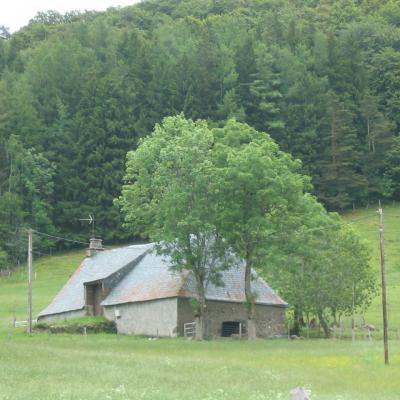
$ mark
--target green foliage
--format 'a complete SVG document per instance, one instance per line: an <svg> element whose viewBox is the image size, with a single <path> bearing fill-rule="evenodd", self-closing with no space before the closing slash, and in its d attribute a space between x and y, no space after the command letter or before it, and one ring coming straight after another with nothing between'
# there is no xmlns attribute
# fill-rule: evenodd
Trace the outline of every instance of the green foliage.
<svg viewBox="0 0 400 400"><path fill-rule="evenodd" d="M228 254L233 254L245 262L245 289L249 320L253 319L255 296L251 291L251 270L256 267L263 273L275 273L272 280L282 288L284 296L291 304L306 313L314 313L325 323L324 312L329 311L334 317L347 314L356 309L366 309L375 291L375 281L368 263L368 253L365 246L351 230L341 227L337 217L329 214L305 191L311 188L308 177L299 174L301 163L282 151L270 137L245 124L230 119L224 127L210 130L204 121L194 122L178 116L165 118L162 125L157 125L153 134L142 140L137 150L128 154L127 170L122 195L118 201L125 215L126 225L131 233L144 235L157 242L159 253L170 257L173 271L193 271L197 288L196 310L199 316L203 316L206 288L209 282L220 284L220 272L232 265L235 259Z"/></svg>
<svg viewBox="0 0 400 400"><path fill-rule="evenodd" d="M33 149L25 149L21 143L18 136L12 135L5 144L4 152L0 153L4 167L3 191L0 192L0 236L1 240L0 249L3 253L2 267L11 267L24 259L26 252L25 225L41 231L52 233L54 229L52 222L52 210L51 199L53 192L53 186L54 166L44 156ZM45 241L37 246L38 251L52 245Z"/></svg>
<svg viewBox="0 0 400 400"><path fill-rule="evenodd" d="M304 189L308 186L308 179L299 174L300 163L294 160L287 154L280 151L277 145L267 134L259 132L247 125L231 120L223 128L214 130L216 139L214 150L215 163L217 167L216 176L214 183L217 195L215 199L218 209L215 217L221 234L226 238L233 250L245 263L245 279L244 283L249 322L254 316L254 303L256 299L255 294L251 290L252 268L259 267L265 267L266 258L272 252L268 249L269 235L278 233L283 234L289 224L288 219L292 218L296 205L302 198ZM254 333L248 328L249 339Z"/></svg>
<svg viewBox="0 0 400 400"><path fill-rule="evenodd" d="M312 233L306 233L296 239L302 244L298 244L290 256L284 257L280 261L287 264L288 268L277 266L272 278L281 288L281 292L285 299L296 306L306 315L324 316L329 315L328 319L336 323L341 316L350 315L353 311L353 301L354 303L354 311L362 313L367 309L376 293L376 276L369 264L369 253L368 248L348 226L324 231L319 229Z"/></svg>
<svg viewBox="0 0 400 400"><path fill-rule="evenodd" d="M399 132L399 50L400 39L399 6L397 1L353 0L330 1L288 0L217 1L205 0L161 0L143 2L130 7L110 9L103 13L92 12L59 14L53 11L41 12L25 27L10 36L3 26L0 31L0 154L11 135L18 135L24 149L34 148L55 166L54 189L50 199L53 206L49 219L58 233L86 239L90 232L77 221L89 213L96 216L97 233L110 242L126 238L117 209L112 200L120 194L126 151L136 148L139 138L149 135L155 125L165 117L183 112L187 118L209 120L212 126L222 126L230 117L270 134L280 147L302 161L302 171L312 177L316 195L333 211L367 203L388 194L388 184L396 186L398 178L381 179L393 139ZM7 186L8 180L4 162L0 159L0 190ZM23 213L31 212L22 205Z"/></svg>
<svg viewBox="0 0 400 400"><path fill-rule="evenodd" d="M218 208L214 193L215 170L211 155L214 143L213 135L205 122L194 122L179 116L164 119L162 125L157 125L153 134L142 141L137 150L128 154L126 181L119 202L126 217L126 226L131 233L146 235L156 242L158 252L170 258L172 271L192 271L195 280L198 305L197 309L202 325L205 309L205 292L209 283L220 284L220 272L232 265L233 257L228 254L229 246L219 232L216 224ZM200 327L199 337L204 337Z"/></svg>
<svg viewBox="0 0 400 400"><path fill-rule="evenodd" d="M3 269L5 269L7 267L8 255L4 250L0 250L0 270Z"/></svg>
<svg viewBox="0 0 400 400"><path fill-rule="evenodd" d="M321 147L323 156L320 161L320 176L315 181L317 193L321 200L336 210L342 210L348 208L352 203L365 197L367 190L367 182L364 176L360 172L360 165L354 160L354 156L358 154L357 143L357 133L354 121L355 117L348 102L341 101L338 96L333 93L328 93L329 101L327 107L325 125L325 134L321 139Z"/></svg>
<svg viewBox="0 0 400 400"><path fill-rule="evenodd" d="M392 197L399 201L400 197L400 162L399 164L400 156L400 138L398 137L394 139L393 144L389 152L388 152L385 164L385 175L384 175L386 186L386 193L388 197Z"/></svg>
<svg viewBox="0 0 400 400"><path fill-rule="evenodd" d="M99 333L117 333L116 325L114 321L110 321L102 317L83 317L79 318L76 318L63 321L57 321L53 323L38 322L34 327L34 331L38 332L57 333L82 334Z"/></svg>

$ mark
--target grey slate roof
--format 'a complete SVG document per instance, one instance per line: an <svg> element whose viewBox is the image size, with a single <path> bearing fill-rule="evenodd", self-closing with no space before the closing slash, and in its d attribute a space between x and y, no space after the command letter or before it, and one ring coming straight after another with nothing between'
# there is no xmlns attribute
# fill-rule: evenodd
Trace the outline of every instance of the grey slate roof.
<svg viewBox="0 0 400 400"><path fill-rule="evenodd" d="M212 300L224 301L241 302L245 302L245 291L244 284L245 268L243 264L241 265L232 267L228 270L222 272L222 281L224 282L224 286L216 286L212 284L208 284L206 295L207 299ZM257 294L256 299L256 304L277 305L287 305L269 286L266 282L259 277L253 269L252 274L251 290ZM196 286L194 277L191 275L184 285L184 292L187 297L193 296Z"/></svg>
<svg viewBox="0 0 400 400"><path fill-rule="evenodd" d="M182 296L181 288L188 273L171 273L168 268L169 263L166 257L157 256L154 252L149 252L113 290L102 303L102 305L109 305L120 304L130 302L144 301L163 298Z"/></svg>
<svg viewBox="0 0 400 400"><path fill-rule="evenodd" d="M81 309L85 306L84 291L84 283L104 279L130 263L132 264L132 268L126 275L111 291L101 304L105 306L173 297L192 297L195 292L195 284L194 277L189 272L175 273L170 272L168 258L156 255L152 250L153 244L135 245L101 252L91 257L86 258L78 269L48 307L38 315L41 316L66 312ZM244 290L244 266L240 265L223 272L222 277L225 286L219 287L209 284L206 293L206 298L210 300L241 302L245 301ZM257 303L279 306L286 306L285 302L253 271L252 290L257 293ZM138 263L132 263L136 259Z"/></svg>
<svg viewBox="0 0 400 400"><path fill-rule="evenodd" d="M63 288L57 295L47 308L41 311L38 316L61 313L69 311L80 310L85 306L84 291L84 283L103 279L117 271L135 259L140 257L143 253L152 248L152 244L130 246L99 252L93 256L85 258L82 263Z"/></svg>

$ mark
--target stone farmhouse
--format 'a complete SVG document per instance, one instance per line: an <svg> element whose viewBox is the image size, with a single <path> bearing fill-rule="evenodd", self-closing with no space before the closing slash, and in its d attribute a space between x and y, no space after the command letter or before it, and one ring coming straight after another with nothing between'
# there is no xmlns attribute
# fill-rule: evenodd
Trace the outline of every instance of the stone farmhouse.
<svg viewBox="0 0 400 400"><path fill-rule="evenodd" d="M195 282L191 272L174 273L169 270L168 259L154 253L154 244L143 244L103 251L101 240L92 238L87 256L79 267L55 298L38 316L39 321L44 322L90 315L101 315L110 320L114 320L120 333L132 335L163 336L178 336L184 334L184 324L195 322L195 317L189 300L195 296ZM206 336L228 336L241 332L246 333L246 309L244 303L244 266L234 266L223 273L222 280L225 286L219 287L209 284L206 293L207 314L206 325ZM267 337L285 333L285 309L287 304L253 271L252 289L257 295L255 314L257 337Z"/></svg>

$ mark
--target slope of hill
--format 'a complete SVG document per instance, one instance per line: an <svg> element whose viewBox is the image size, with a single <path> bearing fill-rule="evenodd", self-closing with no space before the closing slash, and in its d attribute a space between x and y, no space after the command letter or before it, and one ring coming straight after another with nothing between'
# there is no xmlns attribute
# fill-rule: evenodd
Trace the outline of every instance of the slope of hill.
<svg viewBox="0 0 400 400"><path fill-rule="evenodd" d="M384 207L385 223L385 247L388 295L388 306L390 331L392 337L398 337L400 330L400 205L391 205ZM75 270L80 263L84 256L84 250L60 253L51 257L45 257L35 260L34 264L35 276L33 291L33 300L34 314L46 306ZM18 319L26 319L26 270L23 266L15 272L10 278L0 278L0 331L10 327L14 316ZM360 234L367 242L371 250L371 263L375 269L378 282L380 283L380 258L378 224L378 217L375 207L367 209L360 209L344 214L345 221L352 223ZM361 324L362 318L368 323L375 325L380 330L382 326L382 315L381 292L380 292L364 315L357 315L357 323ZM347 318L345 323L349 324Z"/></svg>
<svg viewBox="0 0 400 400"><path fill-rule="evenodd" d="M385 248L385 259L388 300L389 328L392 334L398 337L400 330L400 205L384 206L384 226ZM361 236L367 241L371 251L371 264L375 267L378 280L381 282L380 273L380 251L379 236L377 207L371 207L368 209L359 209L348 213L344 216L347 221L354 221L353 224ZM365 315L366 322L374 325L377 327L382 327L382 310L381 291L376 297Z"/></svg>
<svg viewBox="0 0 400 400"><path fill-rule="evenodd" d="M75 270L82 260L84 256L84 250L80 251L71 251L48 257L44 257L34 261L33 303L33 314L35 315L48 304ZM18 320L26 320L27 308L27 273L26 268L22 267L17 270L8 278L0 278L0 333L11 328L14 316Z"/></svg>

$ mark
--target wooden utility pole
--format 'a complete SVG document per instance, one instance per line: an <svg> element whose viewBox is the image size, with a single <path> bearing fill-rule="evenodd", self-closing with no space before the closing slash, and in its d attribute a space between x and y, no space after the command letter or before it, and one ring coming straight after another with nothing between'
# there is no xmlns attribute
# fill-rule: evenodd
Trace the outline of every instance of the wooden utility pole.
<svg viewBox="0 0 400 400"><path fill-rule="evenodd" d="M27 331L30 335L32 332L32 246L33 248L32 239L32 229L29 229L28 232L28 312L27 327Z"/></svg>
<svg viewBox="0 0 400 400"><path fill-rule="evenodd" d="M356 338L355 335L355 284L353 280L353 284L352 301L352 318L351 322L352 332L352 343L355 343Z"/></svg>
<svg viewBox="0 0 400 400"><path fill-rule="evenodd" d="M384 225L383 210L379 201L379 211L378 209L379 217L379 227L380 245L381 267L382 291L382 298L383 316L384 338L384 356L385 364L388 365L389 363L388 338L388 324L387 307L386 284L385 268L384 247Z"/></svg>

